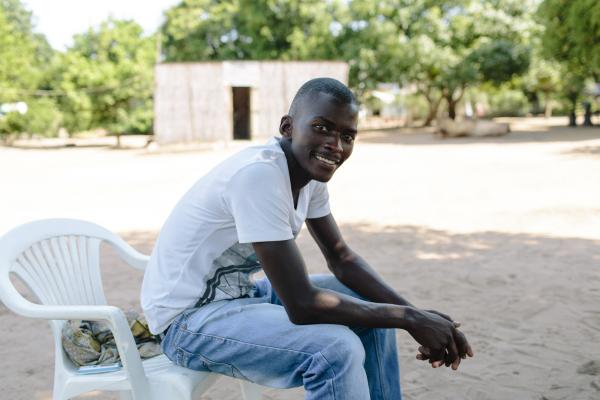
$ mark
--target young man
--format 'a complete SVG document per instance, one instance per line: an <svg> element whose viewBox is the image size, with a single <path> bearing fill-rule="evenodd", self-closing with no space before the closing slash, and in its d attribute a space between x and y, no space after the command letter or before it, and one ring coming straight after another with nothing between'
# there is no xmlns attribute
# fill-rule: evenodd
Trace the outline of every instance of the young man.
<svg viewBox="0 0 600 400"><path fill-rule="evenodd" d="M387 285L367 263L346 244L330 211L326 183L351 155L357 131L357 104L348 87L333 79L319 77L304 84L294 98L288 115L283 116L280 126L281 139L273 139L265 145L247 148L223 162L198 181L176 206L162 229L145 274L142 292L142 303L151 331L164 337L162 344L165 354L178 365L197 370L208 370L245 379L267 386L285 388L303 385L308 399L401 399L399 371L394 328L406 329L420 345L418 359L429 359L435 368L444 364L457 369L461 359L473 354L464 336L448 315L416 308ZM333 275L309 276L295 240L304 222L321 250ZM262 268L268 278L255 282L249 276Z"/></svg>

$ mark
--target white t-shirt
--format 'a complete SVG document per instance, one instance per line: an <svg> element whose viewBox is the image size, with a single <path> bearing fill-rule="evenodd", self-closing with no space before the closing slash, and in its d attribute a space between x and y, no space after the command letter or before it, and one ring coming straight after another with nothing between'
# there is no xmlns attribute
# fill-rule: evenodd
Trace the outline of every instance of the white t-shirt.
<svg viewBox="0 0 600 400"><path fill-rule="evenodd" d="M178 315L186 309L206 304L212 301L244 297L250 295L254 287L251 275L261 269L251 243L255 242L288 240L296 237L306 218L320 218L330 213L326 184L314 180L301 189L296 209L293 204L287 161L277 139L273 138L266 145L250 147L239 152L220 164L194 184L178 203L168 218L160 233L145 272L141 295L141 304L151 331L155 334L163 332Z"/></svg>

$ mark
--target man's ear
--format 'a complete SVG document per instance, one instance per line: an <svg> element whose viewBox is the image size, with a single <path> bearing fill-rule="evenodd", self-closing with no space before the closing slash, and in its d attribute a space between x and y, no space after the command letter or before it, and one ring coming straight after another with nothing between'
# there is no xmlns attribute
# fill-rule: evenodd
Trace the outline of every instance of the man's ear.
<svg viewBox="0 0 600 400"><path fill-rule="evenodd" d="M280 124L279 131L281 135L287 138L291 138L292 134L293 126L293 120L291 116L286 114L282 118Z"/></svg>

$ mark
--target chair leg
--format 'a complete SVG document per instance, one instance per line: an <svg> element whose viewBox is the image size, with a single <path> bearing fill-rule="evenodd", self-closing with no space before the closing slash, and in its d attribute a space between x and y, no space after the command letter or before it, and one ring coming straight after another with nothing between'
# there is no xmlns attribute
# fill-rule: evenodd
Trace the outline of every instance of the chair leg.
<svg viewBox="0 0 600 400"><path fill-rule="evenodd" d="M240 380L241 391L242 393L242 398L245 400L262 400L262 392L263 390L261 386L248 381L244 381Z"/></svg>

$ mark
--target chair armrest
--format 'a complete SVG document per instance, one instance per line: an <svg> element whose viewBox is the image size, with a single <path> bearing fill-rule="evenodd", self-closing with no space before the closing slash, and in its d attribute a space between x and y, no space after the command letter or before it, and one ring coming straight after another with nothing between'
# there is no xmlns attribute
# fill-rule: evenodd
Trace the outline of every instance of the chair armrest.
<svg viewBox="0 0 600 400"><path fill-rule="evenodd" d="M133 397L137 400L145 400L150 398L149 386L135 341L130 329L129 324L122 310L115 306L101 305L85 305L81 306L63 305L41 305L33 303L21 298L23 302L28 304L21 304L20 313L25 316L53 320L99 320L106 321L113 334L124 370L131 384Z"/></svg>
<svg viewBox="0 0 600 400"><path fill-rule="evenodd" d="M139 270L145 270L147 264L150 258L150 256L141 253L136 250L131 246L119 237L115 237L112 241L109 242L117 252L124 261L131 266Z"/></svg>

